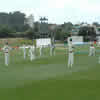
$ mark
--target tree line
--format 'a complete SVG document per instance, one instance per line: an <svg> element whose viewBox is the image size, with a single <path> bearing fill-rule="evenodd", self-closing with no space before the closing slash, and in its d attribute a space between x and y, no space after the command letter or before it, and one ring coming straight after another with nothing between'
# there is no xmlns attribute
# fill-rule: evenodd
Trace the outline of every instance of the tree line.
<svg viewBox="0 0 100 100"><path fill-rule="evenodd" d="M28 26L30 25L24 24L24 23L26 19L26 15L25 14L20 12L21 11L14 11L16 12L11 12L7 13L3 12L0 13L0 38L11 37L27 37L31 39L34 38L36 38L37 34L40 33L41 33L40 28L40 26L42 26L42 29L43 27L44 26L39 24L41 24L40 22L36 22L34 23L34 27L33 29ZM74 25L70 22L66 22L68 23L65 23L61 25L57 25L56 29L54 31L54 35L56 40L59 40L64 41L65 38L69 36L68 35L72 32L73 27L75 27L75 25ZM96 32L94 28L93 27L89 27L85 26L86 27L81 27L78 32L79 37L80 36L84 36L84 41L86 41L90 40L89 38L91 35L91 39L92 38L96 36ZM98 27L100 27L100 24L96 22L95 22L92 24ZM45 27L44 30L45 32ZM47 24L48 26L48 23ZM100 32L100 29L99 30Z"/></svg>
<svg viewBox="0 0 100 100"><path fill-rule="evenodd" d="M1 39L3 37L12 37L16 36L16 33L21 32L21 33L26 31L31 28L27 25L24 25L25 17L26 15L25 14L18 11L15 12L11 12L9 13L1 12L0 15L0 35Z"/></svg>

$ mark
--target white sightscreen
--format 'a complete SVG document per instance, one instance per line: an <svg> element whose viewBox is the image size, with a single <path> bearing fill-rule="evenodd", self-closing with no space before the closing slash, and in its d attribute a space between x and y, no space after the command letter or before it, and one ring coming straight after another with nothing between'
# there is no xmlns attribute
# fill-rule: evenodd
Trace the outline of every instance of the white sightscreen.
<svg viewBox="0 0 100 100"><path fill-rule="evenodd" d="M36 46L39 47L42 45L42 46L46 46L51 45L51 39L49 38L39 38L41 39L36 39Z"/></svg>
<svg viewBox="0 0 100 100"><path fill-rule="evenodd" d="M73 36L71 37L72 39L73 44L82 44L83 42L83 37L81 36ZM68 44L70 41L69 40L71 39L68 38Z"/></svg>
<svg viewBox="0 0 100 100"><path fill-rule="evenodd" d="M100 36L97 37L98 41L99 43L100 41Z"/></svg>

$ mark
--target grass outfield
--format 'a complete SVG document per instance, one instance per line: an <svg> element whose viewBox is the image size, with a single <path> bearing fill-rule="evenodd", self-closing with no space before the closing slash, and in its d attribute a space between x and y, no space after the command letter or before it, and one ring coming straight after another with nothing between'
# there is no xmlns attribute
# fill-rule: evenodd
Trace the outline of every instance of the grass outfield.
<svg viewBox="0 0 100 100"><path fill-rule="evenodd" d="M100 100L100 74L100 64L98 64L98 57L100 54L98 51L95 57L89 57L88 54L88 47L86 46L83 47L79 46L81 47L76 47L75 54L75 63L72 69L68 69L67 66L67 56L65 56L65 49L63 48L57 48L56 51L56 56L52 57L51 57L47 54L48 50L45 50L44 54L46 55L42 57L37 56L39 57L38 58L32 62L31 62L28 57L26 60L23 60L22 53L15 50L11 51L10 63L8 67L7 68L4 64L4 57L2 52L0 52L0 100ZM82 51L80 52L76 53L78 52L76 51ZM99 49L98 47L98 49L97 52Z"/></svg>

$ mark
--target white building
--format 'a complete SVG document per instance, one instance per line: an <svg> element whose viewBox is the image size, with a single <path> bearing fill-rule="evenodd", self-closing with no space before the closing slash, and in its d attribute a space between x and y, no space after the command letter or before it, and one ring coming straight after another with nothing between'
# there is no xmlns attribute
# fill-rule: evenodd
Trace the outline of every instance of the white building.
<svg viewBox="0 0 100 100"><path fill-rule="evenodd" d="M31 13L31 15L27 17L24 23L24 24L28 24L31 28L34 28L34 17Z"/></svg>

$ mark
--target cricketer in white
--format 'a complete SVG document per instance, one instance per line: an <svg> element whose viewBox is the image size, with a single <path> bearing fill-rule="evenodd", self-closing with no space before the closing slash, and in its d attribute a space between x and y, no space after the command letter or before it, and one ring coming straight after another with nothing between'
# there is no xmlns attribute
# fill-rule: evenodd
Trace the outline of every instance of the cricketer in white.
<svg viewBox="0 0 100 100"><path fill-rule="evenodd" d="M93 44L91 44L89 52L89 56L95 56L95 48Z"/></svg>
<svg viewBox="0 0 100 100"><path fill-rule="evenodd" d="M70 43L68 45L68 67L71 67L71 69L74 63L74 50L72 42L72 39L70 39Z"/></svg>
<svg viewBox="0 0 100 100"><path fill-rule="evenodd" d="M8 66L9 62L9 52L11 48L7 45L9 44L7 42L6 44L3 48L3 49L5 56L5 65Z"/></svg>
<svg viewBox="0 0 100 100"><path fill-rule="evenodd" d="M29 49L29 53L30 59L31 61L35 59L35 47L34 46L30 46Z"/></svg>
<svg viewBox="0 0 100 100"><path fill-rule="evenodd" d="M26 47L24 43L23 47L24 59L26 59Z"/></svg>
<svg viewBox="0 0 100 100"><path fill-rule="evenodd" d="M56 45L52 44L50 46L50 56L55 56L55 46Z"/></svg>
<svg viewBox="0 0 100 100"><path fill-rule="evenodd" d="M40 56L42 56L43 48L42 44L40 47Z"/></svg>

